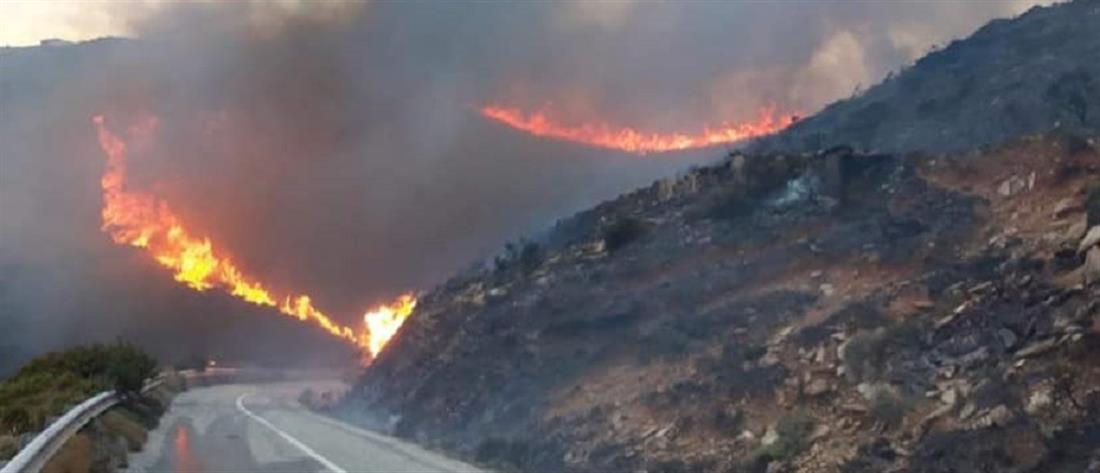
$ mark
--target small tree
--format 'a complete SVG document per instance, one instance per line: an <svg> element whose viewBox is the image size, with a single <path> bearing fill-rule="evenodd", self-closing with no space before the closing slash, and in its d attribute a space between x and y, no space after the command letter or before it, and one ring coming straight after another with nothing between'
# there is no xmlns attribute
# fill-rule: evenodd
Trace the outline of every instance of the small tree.
<svg viewBox="0 0 1100 473"><path fill-rule="evenodd" d="M144 385L146 380L155 376L157 369L157 361L132 344L120 342L109 348L107 369L105 373L113 388L124 396L131 396L139 394Z"/></svg>

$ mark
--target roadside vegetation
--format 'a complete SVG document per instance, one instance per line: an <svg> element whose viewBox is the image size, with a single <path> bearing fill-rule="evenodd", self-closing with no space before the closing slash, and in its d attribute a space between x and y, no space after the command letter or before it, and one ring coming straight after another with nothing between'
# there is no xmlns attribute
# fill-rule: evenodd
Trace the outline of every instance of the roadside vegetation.
<svg viewBox="0 0 1100 473"><path fill-rule="evenodd" d="M99 392L116 389L126 398L137 398L146 379L156 376L157 360L131 344L121 342L112 344L95 344L47 354L31 360L12 377L0 383L0 459L12 456L16 451L21 435L41 430L53 418Z"/></svg>

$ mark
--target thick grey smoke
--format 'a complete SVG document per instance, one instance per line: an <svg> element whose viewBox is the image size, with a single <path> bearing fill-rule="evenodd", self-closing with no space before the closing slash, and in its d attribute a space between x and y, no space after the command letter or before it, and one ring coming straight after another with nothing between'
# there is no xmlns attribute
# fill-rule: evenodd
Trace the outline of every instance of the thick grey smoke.
<svg viewBox="0 0 1100 473"><path fill-rule="evenodd" d="M454 270L496 250L505 241L543 228L557 218L654 178L719 155L720 149L641 157L528 137L478 117L477 106L496 102L532 109L549 104L568 121L600 120L655 131L694 131L709 123L752 119L763 106L808 113L875 81L938 44L967 33L993 17L1017 13L1032 2L619 2L384 2L355 5L239 3L174 4L141 12L118 3L116 14L130 19L137 40L113 40L70 46L0 50L0 320L0 356L6 363L60 344L122 336L148 341L167 353L213 352L243 345L227 340L247 335L247 346L269 344L273 354L294 328L241 303L180 288L136 250L113 246L99 230L99 174L104 164L88 117L101 112L118 131L144 113L161 119L156 151L134 163L133 184L167 199L198 233L208 235L244 268L281 288L311 293L322 308L351 325L368 306L408 289L426 288Z"/></svg>

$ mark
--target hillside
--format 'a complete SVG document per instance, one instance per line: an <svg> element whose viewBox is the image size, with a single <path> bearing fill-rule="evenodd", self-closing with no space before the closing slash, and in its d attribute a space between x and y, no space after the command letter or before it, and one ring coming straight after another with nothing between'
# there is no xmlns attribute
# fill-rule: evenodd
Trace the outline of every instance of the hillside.
<svg viewBox="0 0 1100 473"><path fill-rule="evenodd" d="M1100 471L1100 269L1100 156L1093 117L1085 113L1074 126L1050 97L1069 71L1081 70L1085 86L1066 93L1088 105L1100 102L1091 85L1098 62L1081 59L1097 52L1097 1L1078 1L991 24L970 38L929 56L904 73L714 167L696 169L612 200L561 222L541 242L513 245L493 263L470 268L424 296L413 318L343 401L339 415L499 468L530 471L1065 472ZM1000 97L1019 108L1023 121L1000 120L1006 113ZM883 117L865 110L892 110Z"/></svg>
<svg viewBox="0 0 1100 473"><path fill-rule="evenodd" d="M1035 8L1017 18L992 21L969 37L926 55L910 67L850 99L840 101L782 133L752 146L755 151L807 151L844 144L860 149L891 152L954 151L996 143L1025 134L1046 132L1055 128L1071 129L1079 132L1100 130L1100 25L1100 0L1080 0L1046 8Z"/></svg>

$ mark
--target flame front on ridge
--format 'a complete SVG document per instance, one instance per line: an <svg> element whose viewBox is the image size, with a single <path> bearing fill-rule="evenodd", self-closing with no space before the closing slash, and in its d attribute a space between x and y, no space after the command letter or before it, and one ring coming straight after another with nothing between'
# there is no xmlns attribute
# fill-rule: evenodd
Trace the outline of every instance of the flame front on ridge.
<svg viewBox="0 0 1100 473"><path fill-rule="evenodd" d="M116 243L145 249L161 265L172 271L176 280L197 291L217 288L253 304L272 307L284 314L318 326L328 333L369 351L373 357L377 355L415 308L416 300L412 294L404 294L396 302L376 308L365 317L364 330L359 332L336 322L314 306L311 298L304 294L275 294L256 279L243 273L224 252L216 251L209 238L193 235L172 211L166 201L126 187L128 148L126 142L108 130L103 116L94 116L93 121L97 128L98 142L109 160L100 182L103 190L102 229ZM157 127L156 118L146 120L129 130L132 139L147 139ZM370 316L375 313L388 315Z"/></svg>
<svg viewBox="0 0 1100 473"><path fill-rule="evenodd" d="M695 134L671 133L667 134L643 132L627 127L617 127L604 123L586 123L578 125L567 125L551 117L551 112L547 109L526 113L519 108L495 105L488 105L479 110L483 116L519 130L538 136L570 141L592 146L619 150L637 154L682 150L705 147L744 140L777 132L793 124L797 119L796 115L777 117L774 107L767 107L761 110L757 121L736 124L724 123L717 127L705 127L702 132Z"/></svg>
<svg viewBox="0 0 1100 473"><path fill-rule="evenodd" d="M366 313L363 318L366 329L367 348L373 357L377 356L389 340L393 337L404 322L415 309L417 301L411 293L400 296L393 304L380 306Z"/></svg>

